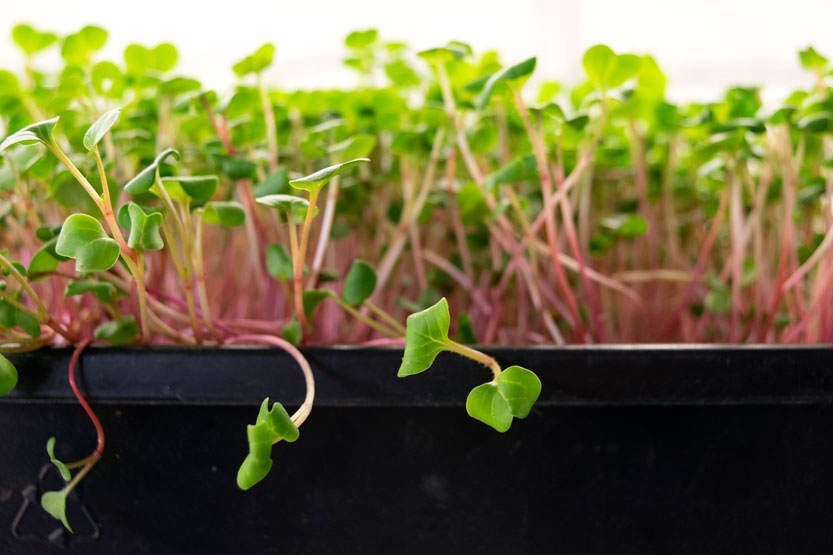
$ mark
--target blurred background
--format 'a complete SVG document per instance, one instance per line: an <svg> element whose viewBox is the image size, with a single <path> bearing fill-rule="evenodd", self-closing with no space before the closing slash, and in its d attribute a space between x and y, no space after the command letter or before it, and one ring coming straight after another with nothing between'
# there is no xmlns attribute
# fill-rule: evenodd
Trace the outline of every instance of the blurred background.
<svg viewBox="0 0 833 555"><path fill-rule="evenodd" d="M268 40L278 47L277 60L267 79L283 86L304 88L352 85L356 75L341 63L344 53L343 39L351 29L378 28L383 39L404 41L419 49L437 46L451 39L468 42L478 49L498 49L507 64L537 54L539 66L536 76L573 83L581 79L581 55L588 46L602 41L618 51L653 54L670 79L669 97L674 101L710 99L730 84L765 84L764 100L780 99L794 87L806 85L811 77L797 66L797 51L812 43L822 54L833 55L833 35L829 28L833 13L833 2L826 0L793 0L787 4L770 0L706 0L679 2L656 0L526 0L498 1L422 0L408 3L385 0L354 0L347 2L328 0L236 0L226 3L144 0L139 4L85 0L58 2L52 0L0 1L0 67L19 69L22 61L9 36L13 25L24 22L65 35L87 24L98 24L111 32L104 58L120 58L124 46L132 42L154 44L164 40L176 43L180 53L179 72L197 77L209 86L223 89L234 81L230 65ZM57 65L57 53L53 52L37 60L42 66Z"/></svg>

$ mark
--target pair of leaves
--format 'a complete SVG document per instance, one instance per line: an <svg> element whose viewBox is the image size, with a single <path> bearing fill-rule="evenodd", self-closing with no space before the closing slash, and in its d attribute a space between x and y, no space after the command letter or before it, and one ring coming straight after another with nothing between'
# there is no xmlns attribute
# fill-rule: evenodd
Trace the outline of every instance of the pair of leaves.
<svg viewBox="0 0 833 555"><path fill-rule="evenodd" d="M232 68L237 77L243 77L251 73L258 74L271 65L275 52L275 48L271 43L266 43L251 55L234 64Z"/></svg>
<svg viewBox="0 0 833 555"><path fill-rule="evenodd" d="M494 381L475 387L469 394L466 403L466 410L469 415L501 432L507 431L511 425L513 418L526 418L541 392L541 383L538 377L531 371L516 365L505 369Z"/></svg>
<svg viewBox="0 0 833 555"><path fill-rule="evenodd" d="M269 410L269 398L267 397L262 403L257 417L256 424L247 426L247 433L250 451L238 471L237 478L237 485L243 490L249 489L266 477L272 466L271 452L273 444L282 439L289 442L295 442L299 436L299 431L282 404L277 402Z"/></svg>
<svg viewBox="0 0 833 555"><path fill-rule="evenodd" d="M118 243L107 235L98 220L86 214L73 214L67 218L62 227L55 246L56 253L61 256L75 259L77 272L101 272L106 271L113 267L119 258L120 250Z"/></svg>
<svg viewBox="0 0 833 555"><path fill-rule="evenodd" d="M0 396L4 396L12 391L16 385L18 380L18 374L15 366L4 356L0 353Z"/></svg>
<svg viewBox="0 0 833 555"><path fill-rule="evenodd" d="M611 48L603 44L599 44L592 47L585 52L582 62L590 82L603 90L608 90L619 86L638 75L642 67L642 58L632 54L617 55Z"/></svg>
<svg viewBox="0 0 833 555"><path fill-rule="evenodd" d="M118 218L120 225L130 231L127 241L129 248L137 251L144 250L161 250L164 246L160 231L163 220L163 214L153 209L146 209L133 202L129 202L119 209Z"/></svg>
<svg viewBox="0 0 833 555"><path fill-rule="evenodd" d="M51 119L29 125L19 130L6 138L0 145L0 154L8 148L16 144L29 145L40 143L48 146L54 144L53 133L55 127L60 118L56 117Z"/></svg>
<svg viewBox="0 0 833 555"><path fill-rule="evenodd" d="M73 532L66 515L66 501L71 489L67 486L62 489L63 490L46 492L41 499L41 505L49 514L63 523L67 530ZM47 442L46 448L51 462L55 465L65 482L71 481L71 475L70 471L66 465L54 456L55 437L50 437Z"/></svg>
<svg viewBox="0 0 833 555"><path fill-rule="evenodd" d="M54 33L48 32L41 32L26 24L18 24L12 30L12 39L26 54L30 56L49 47L57 41L57 37Z"/></svg>
<svg viewBox="0 0 833 555"><path fill-rule="evenodd" d="M169 43L162 43L152 48L148 48L138 44L131 44L127 46L124 52L124 58L127 68L127 72L133 75L144 75L148 69L164 73L174 68L177 62L178 54L176 47Z"/></svg>

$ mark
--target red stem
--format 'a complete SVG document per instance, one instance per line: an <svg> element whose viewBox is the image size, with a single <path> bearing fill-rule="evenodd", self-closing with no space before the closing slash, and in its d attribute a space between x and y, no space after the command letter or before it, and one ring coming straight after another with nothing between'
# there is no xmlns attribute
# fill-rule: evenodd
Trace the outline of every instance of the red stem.
<svg viewBox="0 0 833 555"><path fill-rule="evenodd" d="M103 452L105 444L105 435L101 424L98 418L79 390L75 380L75 368L82 352L91 343L91 339L84 339L75 349L70 361L68 373L70 386L79 402L82 406L92 422L96 430L97 436L97 445L91 457L96 459L100 458Z"/></svg>

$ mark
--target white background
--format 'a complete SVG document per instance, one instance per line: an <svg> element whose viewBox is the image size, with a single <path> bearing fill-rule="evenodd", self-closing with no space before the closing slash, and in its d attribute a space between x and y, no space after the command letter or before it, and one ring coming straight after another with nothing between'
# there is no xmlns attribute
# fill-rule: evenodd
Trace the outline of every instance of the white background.
<svg viewBox="0 0 833 555"><path fill-rule="evenodd" d="M278 56L268 81L287 87L323 87L351 85L354 75L340 63L344 55L343 39L350 30L374 27L388 40L403 40L421 49L440 45L450 39L466 41L479 49L497 48L507 64L537 54L539 62L537 76L574 83L581 78L580 54L590 45L603 41L618 51L653 54L670 78L670 96L676 100L711 99L729 84L764 84L767 99L781 98L792 88L810 83L809 77L799 69L796 52L810 43L833 59L833 0L702 0L677 2L670 0L410 0L242 0L187 2L172 0L136 0L132 3L85 0L0 0L0 67L20 68L20 57L9 37L13 24L24 22L60 33L69 33L88 23L100 24L111 32L103 58L119 58L125 45L135 41L150 45L163 41L173 41L180 50L179 72L199 78L211 87L226 88L234 81L230 65L268 40L278 46ZM58 62L46 55L37 60L45 68Z"/></svg>

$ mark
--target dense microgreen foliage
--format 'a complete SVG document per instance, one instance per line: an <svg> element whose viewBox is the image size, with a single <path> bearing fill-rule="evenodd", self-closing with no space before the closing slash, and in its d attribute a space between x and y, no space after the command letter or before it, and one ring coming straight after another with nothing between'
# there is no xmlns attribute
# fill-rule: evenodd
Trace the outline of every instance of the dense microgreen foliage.
<svg viewBox="0 0 833 555"><path fill-rule="evenodd" d="M63 37L22 24L12 31L26 70L0 74L0 232L0 320L0 351L25 351L51 344L210 344L265 343L288 351L302 367L310 398L288 418L298 427L310 413L314 389L311 369L294 345L363 343L405 346L400 376L422 373L446 350L488 366L493 379L473 389L466 404L469 415L501 431L529 413L541 390L538 378L530 370L507 367L468 345L664 342L833 342L833 222L830 218L833 117L829 59L809 46L796 57L810 79L780 103L763 104L760 87L736 86L703 103L672 103L666 96L667 80L654 58L595 45L582 58L587 80L576 84L547 81L532 89L536 57L511 65L495 52L479 52L455 41L417 53L369 28L348 35L344 63L355 71L361 85L349 90L282 90L265 82L277 50L268 43L235 64L236 86L216 91L177 71L178 50L170 43L128 45L119 59L103 59L107 31L91 25ZM252 452L241 470L243 488L263 478L271 466L271 444L278 433L259 422L250 436ZM13 388L17 378L12 355L0 361L0 393ZM63 522L68 489L46 495L43 504ZM51 52L65 61L57 72L39 66ZM99 449L81 462L81 478L101 455Z"/></svg>

